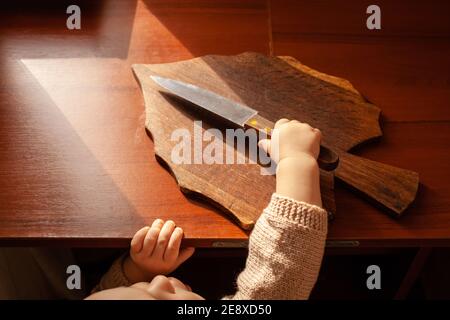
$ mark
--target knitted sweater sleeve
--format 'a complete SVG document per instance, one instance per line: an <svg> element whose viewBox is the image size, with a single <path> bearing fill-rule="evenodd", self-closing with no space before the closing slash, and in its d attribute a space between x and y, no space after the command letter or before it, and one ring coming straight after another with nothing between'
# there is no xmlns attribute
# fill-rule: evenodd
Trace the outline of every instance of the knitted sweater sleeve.
<svg viewBox="0 0 450 320"><path fill-rule="evenodd" d="M237 290L234 295L225 297L223 299L307 299L317 279L322 259L325 244L327 229L327 213L322 208L275 194L273 194L270 202L258 220L249 240L249 253L245 268L237 278ZM102 278L99 284L93 289L91 293L111 288L132 285L124 275L122 264L126 254L115 261L109 270Z"/></svg>
<svg viewBox="0 0 450 320"><path fill-rule="evenodd" d="M322 208L279 195L273 194L270 202L258 220L249 240L249 252L245 267L238 277L237 282L237 290L234 295L225 297L223 299L307 299L317 279L323 255L327 231L327 212Z"/></svg>
<svg viewBox="0 0 450 320"><path fill-rule="evenodd" d="M109 269L102 277L99 283L92 289L91 294L95 293L99 291L110 289L124 286L125 287L133 285L127 278L123 270L123 263L125 259L128 255L128 253L124 253L120 257L116 259Z"/></svg>

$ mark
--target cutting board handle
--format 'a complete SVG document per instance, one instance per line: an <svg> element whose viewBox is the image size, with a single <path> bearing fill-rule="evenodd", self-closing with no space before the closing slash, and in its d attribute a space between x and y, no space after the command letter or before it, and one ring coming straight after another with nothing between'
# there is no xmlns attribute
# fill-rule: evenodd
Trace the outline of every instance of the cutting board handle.
<svg viewBox="0 0 450 320"><path fill-rule="evenodd" d="M342 151L340 154L340 163L338 167L335 171L335 176L387 208L391 210L394 214L399 215L410 205L415 198L418 189L419 181L419 175L415 172L359 157Z"/></svg>
<svg viewBox="0 0 450 320"><path fill-rule="evenodd" d="M325 146L321 145L319 155L317 160L320 168L327 171L333 171L338 166L339 162L339 158L338 154L333 151ZM257 114L245 123L245 126L251 128L264 133L266 137L270 137L271 133L274 128L274 123L271 121Z"/></svg>
<svg viewBox="0 0 450 320"><path fill-rule="evenodd" d="M335 169L335 176L390 210L397 215L400 215L411 203L415 198L417 192L419 181L418 173L373 161L344 152L338 154L325 146L321 145L318 160L319 167L324 170L331 171ZM274 127L274 123L261 116L257 115L247 121L246 126L263 132L269 137Z"/></svg>

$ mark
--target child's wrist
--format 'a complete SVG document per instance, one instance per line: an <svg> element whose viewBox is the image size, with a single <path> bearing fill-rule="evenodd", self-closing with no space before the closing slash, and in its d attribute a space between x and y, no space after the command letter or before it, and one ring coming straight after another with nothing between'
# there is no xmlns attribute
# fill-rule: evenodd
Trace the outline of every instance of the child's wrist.
<svg viewBox="0 0 450 320"><path fill-rule="evenodd" d="M317 166L318 164L316 158L311 155L312 154L306 153L300 153L292 156L288 156L283 158L278 162L277 169L278 170L286 168L286 169L291 170L302 169L302 171L306 168L311 168L311 169Z"/></svg>
<svg viewBox="0 0 450 320"><path fill-rule="evenodd" d="M151 281L154 276L149 274L143 270L134 262L132 258L129 255L124 259L122 268L126 278L128 279L130 283L147 282Z"/></svg>
<svg viewBox="0 0 450 320"><path fill-rule="evenodd" d="M321 206L320 185L320 173L317 161L313 156L306 156L304 157L289 157L285 158L279 162L277 167L276 192L281 195L289 197L296 200L305 202L319 206Z"/></svg>

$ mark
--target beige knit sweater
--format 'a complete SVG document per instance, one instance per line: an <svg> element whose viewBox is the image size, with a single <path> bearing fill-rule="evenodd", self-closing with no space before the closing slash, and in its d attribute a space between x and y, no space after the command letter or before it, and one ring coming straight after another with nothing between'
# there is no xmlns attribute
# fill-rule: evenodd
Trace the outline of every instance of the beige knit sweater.
<svg viewBox="0 0 450 320"><path fill-rule="evenodd" d="M327 213L322 208L279 195L274 193L269 204L264 210L257 222L249 239L249 253L244 270L239 275L237 281L237 290L235 294L223 299L307 299L317 279L323 255L327 231ZM122 269L122 263L125 255L114 262L110 269L102 278L99 284L93 291L103 290L121 286L127 286L131 285L126 278Z"/></svg>

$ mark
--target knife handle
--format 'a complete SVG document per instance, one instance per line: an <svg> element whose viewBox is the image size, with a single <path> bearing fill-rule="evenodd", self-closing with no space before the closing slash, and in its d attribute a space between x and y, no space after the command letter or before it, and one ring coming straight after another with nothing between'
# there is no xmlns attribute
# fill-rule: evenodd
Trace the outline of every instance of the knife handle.
<svg viewBox="0 0 450 320"><path fill-rule="evenodd" d="M339 161L339 157L337 153L325 146L321 145L319 155L317 160L320 168L327 171L333 171L338 165ZM246 127L252 128L260 132L264 132L265 135L269 137L271 136L271 132L274 128L274 123L267 119L259 115L255 115L255 116L248 120L245 124Z"/></svg>

